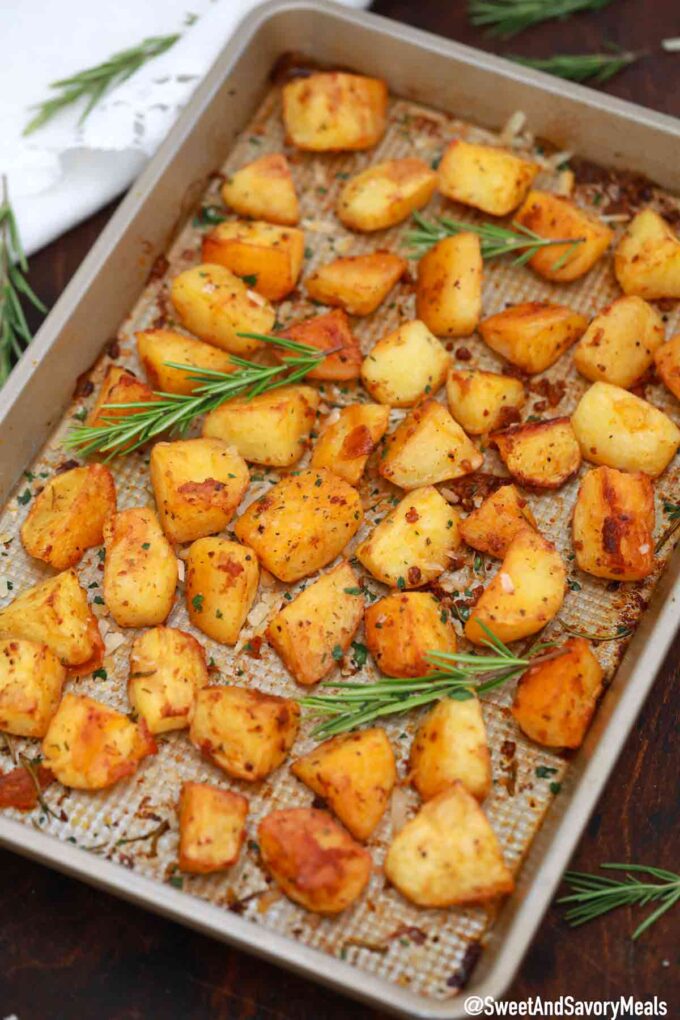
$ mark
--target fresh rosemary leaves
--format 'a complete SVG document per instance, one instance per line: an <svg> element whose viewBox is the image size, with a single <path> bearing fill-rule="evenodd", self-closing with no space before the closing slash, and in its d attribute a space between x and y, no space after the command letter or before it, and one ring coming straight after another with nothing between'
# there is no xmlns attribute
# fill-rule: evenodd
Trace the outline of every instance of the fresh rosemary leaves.
<svg viewBox="0 0 680 1020"><path fill-rule="evenodd" d="M566 914L566 920L573 926L579 926L621 906L660 904L634 931L631 937L636 940L667 911L680 900L680 874L649 866L629 864L606 863L601 865L603 869L629 872L624 879L616 879L605 876L571 871L566 872L564 879L571 888L570 894L557 899L557 903L571 905ZM635 875L645 875L657 881L643 880Z"/></svg>
<svg viewBox="0 0 680 1020"><path fill-rule="evenodd" d="M476 26L486 28L493 34L505 38L511 37L531 27L547 20L562 19L579 12L600 10L612 0L469 0L468 13L471 23Z"/></svg>
<svg viewBox="0 0 680 1020"><path fill-rule="evenodd" d="M509 55L509 59L535 69L569 80L579 82L592 81L600 85L607 81L626 67L639 59L639 55L631 52L613 52L609 53L558 55L547 58L534 58L517 55Z"/></svg>

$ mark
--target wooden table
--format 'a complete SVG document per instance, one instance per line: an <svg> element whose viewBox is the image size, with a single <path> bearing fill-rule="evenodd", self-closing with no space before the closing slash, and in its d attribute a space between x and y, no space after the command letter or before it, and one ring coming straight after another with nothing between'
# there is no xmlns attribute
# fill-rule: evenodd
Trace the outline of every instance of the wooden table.
<svg viewBox="0 0 680 1020"><path fill-rule="evenodd" d="M20 1020L149 1020L153 1018L284 1018L292 1020L375 1020L382 1015L326 990L6 852L1 852L0 1016L16 1013ZM674 645L576 853L571 867L591 871L602 861L642 862L678 871L677 804L680 746L677 736L680 638ZM606 41L651 54L607 85L608 92L675 115L680 114L680 56L658 52L661 38L680 35L677 0L618 0L601 12L539 27L508 43L498 44L467 26L464 0L378 0L374 8L384 15L496 52L535 55L600 49ZM665 919L635 945L627 936L641 915L627 909L571 932L555 907L547 915L511 991L512 998L571 996L583 999L657 995L675 1005L679 1002L678 959L680 910ZM113 211L112 205L31 259L31 282L48 305L53 304Z"/></svg>

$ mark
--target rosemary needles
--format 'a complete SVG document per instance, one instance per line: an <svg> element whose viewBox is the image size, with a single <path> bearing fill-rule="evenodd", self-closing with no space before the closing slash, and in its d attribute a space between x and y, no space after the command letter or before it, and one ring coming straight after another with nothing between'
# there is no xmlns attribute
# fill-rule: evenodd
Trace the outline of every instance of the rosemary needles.
<svg viewBox="0 0 680 1020"><path fill-rule="evenodd" d="M469 19L473 25L486 28L493 34L505 38L512 36L544 21L564 18L579 12L600 10L612 0L469 0L468 7Z"/></svg>
<svg viewBox="0 0 680 1020"><path fill-rule="evenodd" d="M534 58L517 55L507 55L514 61L535 69L569 80L578 82L591 81L601 84L607 81L626 67L638 60L640 55L630 52L613 52L609 53L558 55L547 58Z"/></svg>
<svg viewBox="0 0 680 1020"><path fill-rule="evenodd" d="M602 875L568 871L564 877L571 890L569 894L558 899L557 903L571 905L566 914L566 920L573 926L579 926L621 906L645 906L651 903L660 904L637 927L631 937L636 940L667 911L680 900L680 874L649 866L629 864L607 863L600 865L603 869L629 872L623 880ZM643 880L640 875L647 876L655 881Z"/></svg>

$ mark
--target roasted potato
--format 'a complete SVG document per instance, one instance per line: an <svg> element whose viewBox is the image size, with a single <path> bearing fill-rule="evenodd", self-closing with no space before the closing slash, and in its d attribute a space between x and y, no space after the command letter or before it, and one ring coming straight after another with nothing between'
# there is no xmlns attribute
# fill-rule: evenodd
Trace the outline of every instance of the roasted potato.
<svg viewBox="0 0 680 1020"><path fill-rule="evenodd" d="M287 139L300 149L311 151L361 150L371 148L380 140L386 129L388 92L385 82L375 78L340 72L322 72L289 81L283 88L283 118Z"/></svg>
<svg viewBox="0 0 680 1020"><path fill-rule="evenodd" d="M588 322L587 318L562 305L539 302L528 302L512 306L482 321L479 327L479 331L484 341L491 349L528 374L541 373L557 361L566 350L578 340L587 328Z"/></svg>
<svg viewBox="0 0 680 1020"><path fill-rule="evenodd" d="M207 874L227 869L237 862L245 838L247 813L249 809L248 800L240 794L205 783L183 782L178 806L179 824L179 849L178 862L180 871L197 874Z"/></svg>
<svg viewBox="0 0 680 1020"><path fill-rule="evenodd" d="M464 541L473 548L496 558L503 558L511 542L519 532L528 529L536 529L536 522L527 502L512 484L501 487L485 499L481 505L460 521L460 533Z"/></svg>
<svg viewBox="0 0 680 1020"><path fill-rule="evenodd" d="M665 385L676 398L680 400L680 332L657 348L654 357L657 373Z"/></svg>
<svg viewBox="0 0 680 1020"><path fill-rule="evenodd" d="M390 845L384 867L387 878L408 899L419 906L437 908L484 901L512 891L514 887L512 875L504 861L497 837L476 800L458 780L440 794L423 805L417 815L402 828Z"/></svg>
<svg viewBox="0 0 680 1020"><path fill-rule="evenodd" d="M680 431L670 418L650 403L623 389L605 382L595 382L584 394L572 416L572 425L584 458L594 463L629 471L643 471L652 477L661 475L675 454L680 444Z"/></svg>
<svg viewBox="0 0 680 1020"><path fill-rule="evenodd" d="M262 497L250 505L234 526L237 537L254 549L264 567L280 580L288 582L296 581L315 572L335 559L360 527L363 516L361 501L355 489L339 477L324 468L311 468L283 478Z"/></svg>
<svg viewBox="0 0 680 1020"><path fill-rule="evenodd" d="M614 235L610 228L568 199L532 189L516 216L516 221L543 238L558 240L564 239L567 243L539 248L527 263L543 278L556 282L570 282L586 274L607 250Z"/></svg>
<svg viewBox="0 0 680 1020"><path fill-rule="evenodd" d="M419 677L437 669L427 657L429 652L456 652L456 633L446 612L431 593L417 592L401 592L388 595L366 608L365 623L366 643L381 673L391 677Z"/></svg>
<svg viewBox="0 0 680 1020"><path fill-rule="evenodd" d="M272 301L279 301L295 288L303 264L305 243L303 230L275 225L266 222L236 220L219 224L203 238L202 257L205 263L225 266L255 292Z"/></svg>
<svg viewBox="0 0 680 1020"><path fill-rule="evenodd" d="M623 581L642 580L654 570L655 564L653 531L655 522L654 491L650 477L642 472L630 473L603 466L588 471L582 479L574 510L573 525L573 544L579 568L594 576Z"/></svg>
<svg viewBox="0 0 680 1020"><path fill-rule="evenodd" d="M128 684L128 695L131 705L144 720L150 732L156 734L187 727L197 690L210 683L204 650L193 636L181 630L160 626L146 631L136 637L131 647Z"/></svg>
<svg viewBox="0 0 680 1020"><path fill-rule="evenodd" d="M624 293L637 295L648 300L668 298L680 299L680 241L669 224L657 213L651 209L644 209L633 218L615 251L614 266L616 277Z"/></svg>
<svg viewBox="0 0 680 1020"><path fill-rule="evenodd" d="M660 315L654 308L639 297L630 296L617 299L593 319L574 351L574 364L578 371L591 381L602 380L627 389L639 382L654 362L655 351L664 342L664 326Z"/></svg>
<svg viewBox="0 0 680 1020"><path fill-rule="evenodd" d="M188 615L193 625L210 637L223 644L235 644L257 593L259 578L259 567L257 557L251 548L221 537L200 538L190 546L186 562L187 569L185 590Z"/></svg>
<svg viewBox="0 0 680 1020"><path fill-rule="evenodd" d="M239 215L286 226L296 226L300 217L299 205L289 164L284 154L278 153L268 153L229 175L222 187L221 194L225 203Z"/></svg>
<svg viewBox="0 0 680 1020"><path fill-rule="evenodd" d="M111 419L125 418L136 411L135 407L124 407L118 408L107 405L126 404L156 400L153 390L132 372L117 365L109 365L95 404L85 423L90 427L99 427L109 424ZM131 441L117 452L122 453L134 442Z"/></svg>
<svg viewBox="0 0 680 1020"><path fill-rule="evenodd" d="M143 720L136 724L126 715L89 697L66 693L50 723L42 743L42 750L45 765L63 785L76 789L91 790L103 789L134 773L144 758L157 752L157 747Z"/></svg>
<svg viewBox="0 0 680 1020"><path fill-rule="evenodd" d="M16 638L1 638L0 643L0 730L17 736L43 737L58 707L67 673L59 658L46 645Z"/></svg>
<svg viewBox="0 0 680 1020"><path fill-rule="evenodd" d="M256 781L265 778L283 762L294 742L298 731L300 712L298 704L292 700L237 686L205 686L197 692L190 728L190 740L200 752L234 778L250 781Z"/></svg>
<svg viewBox="0 0 680 1020"><path fill-rule="evenodd" d="M449 557L460 544L459 517L434 487L429 486L408 493L396 507L390 511L356 549L356 557L376 579L390 587L402 589L420 587L437 577L447 569Z"/></svg>
<svg viewBox="0 0 680 1020"><path fill-rule="evenodd" d="M405 157L374 164L348 180L340 192L336 207L336 213L341 222L350 229L366 232L386 229L403 221L414 211L422 208L431 198L437 183L437 176L423 160L411 157Z"/></svg>
<svg viewBox="0 0 680 1020"><path fill-rule="evenodd" d="M364 360L361 369L362 381L369 393L380 403L401 407L412 406L427 394L434 393L443 385L450 362L450 358L443 346L420 320L412 320L402 324L398 329L378 340Z"/></svg>
<svg viewBox="0 0 680 1020"><path fill-rule="evenodd" d="M583 638L572 638L565 643L562 655L530 667L521 678L516 690L512 713L520 728L530 739L544 746L555 747L576 748L581 745L591 720L597 700L602 690L602 668Z"/></svg>
<svg viewBox="0 0 680 1020"><path fill-rule="evenodd" d="M468 434L479 435L504 427L520 420L520 410L526 399L523 383L514 377L478 370L456 370L451 367L447 380L447 399L450 413Z"/></svg>
<svg viewBox="0 0 680 1020"><path fill-rule="evenodd" d="M104 522L108 514L116 511L116 494L113 476L107 468L98 463L62 472L49 479L42 490L35 498L20 531L21 541L27 553L47 563L58 571L77 565L86 549L102 543Z"/></svg>
<svg viewBox="0 0 680 1020"><path fill-rule="evenodd" d="M311 808L291 808L272 812L261 821L258 828L258 840L263 864L289 899L313 912L328 915L340 913L349 906L361 895L369 880L372 868L372 859L367 850L353 840L349 834L337 824L327 812Z"/></svg>
<svg viewBox="0 0 680 1020"><path fill-rule="evenodd" d="M463 476L477 470L483 462L483 456L443 405L430 399L412 410L387 440L385 453L380 462L379 471L382 476L394 484L409 490Z"/></svg>
<svg viewBox="0 0 680 1020"><path fill-rule="evenodd" d="M292 323L283 330L279 331L278 335L323 351L328 350L332 352L316 367L307 373L306 378L324 381L343 382L359 378L363 358L358 340L353 334L347 315L342 309L339 308ZM284 349L273 348L274 355L283 358L289 354Z"/></svg>
<svg viewBox="0 0 680 1020"><path fill-rule="evenodd" d="M479 700L471 695L467 700L444 698L433 707L420 724L411 747L409 767L410 779L424 801L428 801L442 793L458 781L480 802L490 793L492 782L491 761L487 740L486 730Z"/></svg>
<svg viewBox="0 0 680 1020"><path fill-rule="evenodd" d="M522 202L539 170L539 166L504 149L486 145L469 143L461 139L454 139L445 151L438 170L440 192L448 198L496 216L507 216Z"/></svg>
<svg viewBox="0 0 680 1020"><path fill-rule="evenodd" d="M325 802L356 839L363 841L369 838L379 823L388 805L397 776L394 753L384 730L378 726L355 733L343 734L326 741L291 764L291 772Z"/></svg>
<svg viewBox="0 0 680 1020"><path fill-rule="evenodd" d="M278 612L268 624L267 639L280 655L289 671L300 684L310 685L316 683L331 671L348 649L364 614L364 599L355 574L348 562L344 561L332 570L318 578Z"/></svg>
<svg viewBox="0 0 680 1020"><path fill-rule="evenodd" d="M470 335L478 325L482 309L482 283L483 265L479 237L471 232L464 232L437 242L418 262L416 294L416 314L435 335L453 337Z"/></svg>
<svg viewBox="0 0 680 1020"><path fill-rule="evenodd" d="M547 489L557 489L576 473L581 463L581 451L569 418L562 417L542 421L513 425L502 431L495 433L490 437L513 478L522 485Z"/></svg>
<svg viewBox="0 0 680 1020"><path fill-rule="evenodd" d="M103 593L107 608L118 625L122 627L154 626L165 621L173 606L178 575L177 559L172 547L163 533L156 513L150 507L137 507L123 510L109 517L104 526L106 556L104 566Z"/></svg>
<svg viewBox="0 0 680 1020"><path fill-rule="evenodd" d="M306 278L306 287L310 298L323 304L340 307L349 314L359 316L368 316L377 309L407 269L407 262L402 258L387 251L376 251L372 253L338 258L321 266Z"/></svg>
<svg viewBox="0 0 680 1020"><path fill-rule="evenodd" d="M473 609L465 627L465 636L474 644L480 645L489 639L482 623L498 638L505 643L531 636L539 631L556 616L564 600L566 572L562 559L552 544L536 532L527 529L519 532L510 544L499 570L484 591Z"/></svg>
<svg viewBox="0 0 680 1020"><path fill-rule="evenodd" d="M170 367L167 362L189 366L199 372L203 369L216 370L225 373L232 373L238 366L233 363L228 353L204 342L167 329L151 329L136 333L137 347L139 358L150 385L156 390L164 392L185 395L192 394L200 383L191 378L192 372Z"/></svg>
<svg viewBox="0 0 680 1020"><path fill-rule="evenodd" d="M340 409L338 417L324 428L316 442L312 451L311 466L328 468L351 485L357 485L362 477L368 458L385 434L389 420L389 407L378 404L353 404Z"/></svg>

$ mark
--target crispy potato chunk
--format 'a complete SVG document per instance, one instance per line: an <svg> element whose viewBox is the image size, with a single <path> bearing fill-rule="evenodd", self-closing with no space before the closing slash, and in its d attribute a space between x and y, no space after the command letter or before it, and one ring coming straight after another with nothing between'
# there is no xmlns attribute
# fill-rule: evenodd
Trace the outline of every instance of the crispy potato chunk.
<svg viewBox="0 0 680 1020"><path fill-rule="evenodd" d="M67 570L26 590L0 612L0 636L20 638L46 645L73 674L82 675L95 670L100 666L103 658L104 644L99 631L97 620L88 604L87 595L73 570Z"/></svg>
<svg viewBox="0 0 680 1020"><path fill-rule="evenodd" d="M342 479L324 468L311 468L283 478L262 497L250 505L234 526L237 537L254 549L265 568L280 580L288 582L296 581L315 572L335 559L360 527L363 516L361 501L356 491Z"/></svg>
<svg viewBox="0 0 680 1020"><path fill-rule="evenodd" d="M412 406L429 393L434 393L443 385L450 362L450 358L445 349L424 323L417 319L402 324L398 329L378 340L364 360L361 369L362 380L369 393L380 403L401 407Z"/></svg>
<svg viewBox="0 0 680 1020"><path fill-rule="evenodd" d="M456 370L451 367L447 380L447 399L451 414L467 433L474 435L480 435L508 425L520 419L519 409L525 404L525 391L521 381L513 377L479 370Z"/></svg>
<svg viewBox="0 0 680 1020"><path fill-rule="evenodd" d="M130 655L130 669L128 681L128 696L133 707L145 721L150 732L156 734L187 727L197 690L208 684L209 678L204 650L193 636L181 630L160 626L141 633L133 642Z"/></svg>
<svg viewBox="0 0 680 1020"><path fill-rule="evenodd" d="M260 780L272 773L285 759L297 736L300 712L297 702L284 698L237 686L205 686L197 692L190 728L190 740L200 752L234 778L250 781Z"/></svg>
<svg viewBox="0 0 680 1020"><path fill-rule="evenodd" d="M426 584L447 569L449 556L460 544L459 515L444 499L434 487L428 486L407 494L402 500L374 529L368 537L357 547L356 556L375 578L392 588L416 588Z"/></svg>
<svg viewBox="0 0 680 1020"><path fill-rule="evenodd" d="M91 427L99 427L110 423L110 419L117 419L126 417L135 412L135 408L125 407L117 408L104 405L133 403L151 401L156 399L155 394L150 387L132 372L117 365L112 365L108 368L94 407L88 416L86 424ZM134 440L116 452L122 453L132 445Z"/></svg>
<svg viewBox="0 0 680 1020"><path fill-rule="evenodd" d="M515 537L509 546L500 568L477 602L465 627L465 636L475 644L483 644L488 638L481 624L485 624L497 638L506 643L530 636L538 632L556 616L564 599L566 571L560 555L552 544L534 531L522 530Z"/></svg>
<svg viewBox="0 0 680 1020"><path fill-rule="evenodd" d="M315 421L320 398L317 390L307 385L291 385L277 388L251 397L237 397L220 405L206 415L202 430L204 437L212 437L234 447L246 461L276 467L288 467L297 462L305 451L311 430Z"/></svg>
<svg viewBox="0 0 680 1020"><path fill-rule="evenodd" d="M368 883L372 868L371 855L333 820L327 812L311 808L292 808L272 812L261 821L258 828L258 840L264 865L288 898L313 912L328 915L338 914L351 905L361 894Z"/></svg>
<svg viewBox="0 0 680 1020"><path fill-rule="evenodd" d="M523 201L539 169L538 165L528 161L504 149L486 145L470 143L456 138L450 143L443 156L438 169L440 193L453 200L496 216L507 216Z"/></svg>
<svg viewBox="0 0 680 1020"><path fill-rule="evenodd" d="M422 208L431 198L437 184L437 176L423 160L411 157L404 157L375 164L351 178L343 187L338 198L336 213L341 222L350 229L366 232L386 229L403 221L414 211Z"/></svg>
<svg viewBox="0 0 680 1020"><path fill-rule="evenodd" d="M602 668L583 638L572 638L563 645L563 654L556 658L530 667L524 674L518 684L512 709L512 714L523 732L535 742L550 747L578 748L582 743L594 712L597 700L602 690Z"/></svg>
<svg viewBox="0 0 680 1020"><path fill-rule="evenodd" d="M272 301L279 301L295 288L303 263L305 242L303 231L296 228L279 226L260 221L228 221L218 225L203 238L202 257L205 263L222 265L239 277L253 290Z"/></svg>
<svg viewBox="0 0 680 1020"><path fill-rule="evenodd" d="M449 788L423 805L417 815L405 825L392 841L384 865L386 876L406 898L419 906L437 908L484 901L512 891L514 887L512 875L504 861L497 838L478 802L459 781L455 781Z"/></svg>
<svg viewBox="0 0 680 1020"><path fill-rule="evenodd" d="M283 87L283 119L288 140L300 149L318 152L367 149L376 145L386 130L388 93L386 83L380 79L339 72L323 72L290 81Z"/></svg>
<svg viewBox="0 0 680 1020"><path fill-rule="evenodd" d="M269 623L266 638L282 658L287 668L299 683L309 685L316 683L331 671L347 650L361 622L365 609L358 578L346 560L318 579L283 607Z"/></svg>
<svg viewBox="0 0 680 1020"><path fill-rule="evenodd" d="M327 468L352 485L357 485L362 477L368 458L385 434L389 420L389 407L378 404L353 404L340 410L338 418L324 428L313 449L310 466Z"/></svg>
<svg viewBox="0 0 680 1020"><path fill-rule="evenodd" d="M446 697L436 704L422 721L415 736L410 753L410 779L424 801L428 801L437 796L459 781L471 795L481 802L490 793L492 780L491 762L485 726L479 701L475 696L463 701Z"/></svg>
<svg viewBox="0 0 680 1020"><path fill-rule="evenodd" d="M567 244L544 247L537 250L528 263L541 277L556 282L569 282L584 276L607 250L614 235L610 228L568 199L532 189L516 216L516 221L543 238L568 240Z"/></svg>
<svg viewBox="0 0 680 1020"><path fill-rule="evenodd" d="M179 824L179 848L178 863L181 871L196 874L207 874L227 869L237 862L245 838L247 817L249 806L247 798L239 794L206 783L183 782L178 806Z"/></svg>
<svg viewBox="0 0 680 1020"><path fill-rule="evenodd" d="M407 262L402 258L387 251L377 251L372 253L338 258L316 269L306 280L307 292L311 298L326 305L337 306L353 316L368 316L377 309L407 269Z"/></svg>
<svg viewBox="0 0 680 1020"><path fill-rule="evenodd" d="M574 364L578 371L591 381L602 380L627 389L639 382L653 363L655 350L664 342L664 326L660 314L640 297L630 296L616 300L593 319L574 351Z"/></svg>
<svg viewBox="0 0 680 1020"><path fill-rule="evenodd" d="M448 337L467 336L473 332L479 323L482 307L482 284L483 266L479 237L473 233L465 232L438 242L418 261L416 295L416 314L435 335Z"/></svg>
<svg viewBox="0 0 680 1020"><path fill-rule="evenodd" d="M27 640L5 638L0 640L0 730L17 736L42 737L46 732L50 721L57 710L66 676L66 671L59 659L46 645Z"/></svg>
<svg viewBox="0 0 680 1020"><path fill-rule="evenodd" d="M605 382L596 382L583 395L572 417L572 424L584 458L594 463L629 471L643 471L652 477L661 475L675 454L680 444L680 431L670 418L653 405L629 392Z"/></svg>
<svg viewBox="0 0 680 1020"><path fill-rule="evenodd" d="M668 341L657 348L654 357L657 373L665 385L676 398L680 400L680 334L677 334Z"/></svg>
<svg viewBox="0 0 680 1020"><path fill-rule="evenodd" d="M104 566L103 592L106 605L117 624L123 627L153 626L164 622L173 606L178 575L177 560L172 547L163 533L156 513L150 507L138 507L124 510L110 516L105 523L104 532L106 555Z"/></svg>
<svg viewBox="0 0 680 1020"><path fill-rule="evenodd" d="M107 468L98 463L74 468L56 475L45 483L45 487L35 498L20 531L21 541L27 553L47 563L59 571L77 565L86 549L102 543L104 521L108 514L116 511L116 494L113 476Z"/></svg>
<svg viewBox="0 0 680 1020"><path fill-rule="evenodd" d="M256 555L250 548L220 537L198 539L190 547L187 558L186 589L187 610L192 624L208 636L223 644L235 644L257 593L259 578L259 567Z"/></svg>
<svg viewBox="0 0 680 1020"><path fill-rule="evenodd" d="M655 564L653 532L655 519L654 492L650 478L642 472L630 473L603 466L587 472L581 482L573 516L573 541L578 567L594 576L625 581L642 580L654 570Z"/></svg>
<svg viewBox="0 0 680 1020"><path fill-rule="evenodd" d="M530 422L511 426L503 431L494 433L491 437L510 473L521 485L547 489L557 489L576 473L581 463L581 451L569 418L562 417L536 422Z"/></svg>
<svg viewBox="0 0 680 1020"><path fill-rule="evenodd" d="M201 339L231 353L243 356L263 346L262 341L237 335L243 332L269 334L275 321L275 312L268 300L248 287L245 282L223 265L203 263L182 272L173 279L171 287L172 302L183 326Z"/></svg>
<svg viewBox="0 0 680 1020"><path fill-rule="evenodd" d="M680 241L669 224L657 213L651 209L644 209L633 218L615 251L614 266L617 279L624 293L638 295L648 300L667 298L680 299Z"/></svg>
<svg viewBox="0 0 680 1020"><path fill-rule="evenodd" d="M157 752L157 746L143 719L138 723L131 721L129 717L89 697L66 693L50 723L42 743L44 762L59 782L71 788L89 790L103 789L134 773L142 759Z"/></svg>
<svg viewBox="0 0 680 1020"><path fill-rule="evenodd" d="M497 558L503 558L516 535L527 528L536 530L536 522L527 502L519 493L513 484L509 484L501 487L485 499L483 503L460 522L460 532L464 541L474 549Z"/></svg>
<svg viewBox="0 0 680 1020"><path fill-rule="evenodd" d="M189 366L199 371L203 369L215 370L225 373L232 373L238 366L233 363L228 353L197 339L167 329L152 329L136 333L137 347L139 358L150 385L156 390L177 394L190 395L200 383L191 379L191 372L169 367L168 362Z"/></svg>
<svg viewBox="0 0 680 1020"><path fill-rule="evenodd" d="M285 330L281 330L278 335L323 351L327 350L332 351L319 365L307 373L306 378L339 382L352 380L359 377L363 358L358 340L352 333L348 317L342 309L338 308L291 324ZM281 359L288 354L285 350L273 348L273 354Z"/></svg>
<svg viewBox="0 0 680 1020"><path fill-rule="evenodd" d="M484 341L493 350L528 374L536 374L542 372L556 362L566 350L578 340L587 328L588 322L587 318L561 305L538 302L528 302L512 306L482 321L479 330Z"/></svg>
<svg viewBox="0 0 680 1020"><path fill-rule="evenodd" d="M442 404L431 399L413 409L387 440L385 456L380 460L379 471L384 478L404 489L413 489L469 474L477 470L483 462L483 456Z"/></svg>
<svg viewBox="0 0 680 1020"><path fill-rule="evenodd" d="M431 593L417 592L401 592L386 596L366 609L365 623L366 643L381 673L391 677L416 677L425 675L435 669L427 657L428 652L436 651L452 653L457 650L456 633L445 612Z"/></svg>
<svg viewBox="0 0 680 1020"><path fill-rule="evenodd" d="M384 729L375 727L356 733L344 734L326 741L304 756L294 761L291 766L292 773L327 803L330 808L356 839L363 841L369 838L379 823L388 805L397 776L394 754Z"/></svg>
<svg viewBox="0 0 680 1020"><path fill-rule="evenodd" d="M239 215L286 226L296 226L300 217L299 205L289 164L285 156L280 153L271 153L262 156L231 174L222 186L221 193L224 202Z"/></svg>

